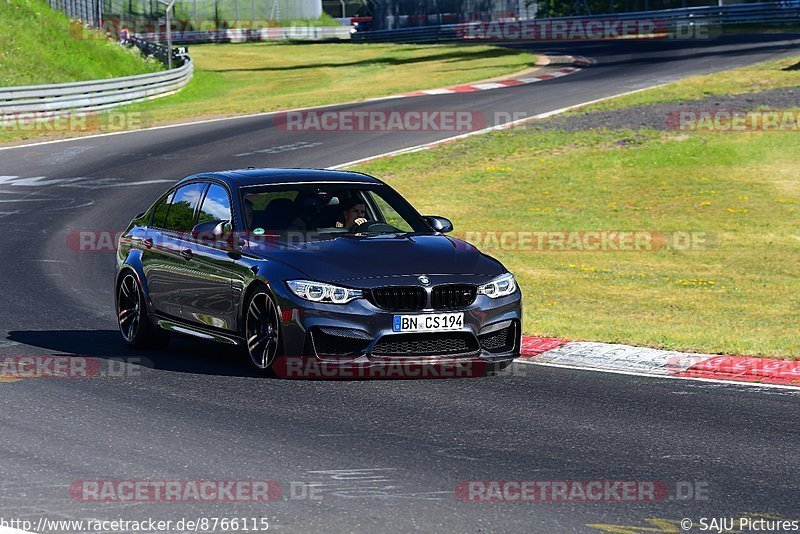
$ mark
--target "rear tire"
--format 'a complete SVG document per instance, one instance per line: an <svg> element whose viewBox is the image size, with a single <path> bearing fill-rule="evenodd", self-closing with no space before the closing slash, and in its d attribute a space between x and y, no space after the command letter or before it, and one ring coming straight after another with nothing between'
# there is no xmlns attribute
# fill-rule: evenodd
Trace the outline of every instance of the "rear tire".
<svg viewBox="0 0 800 534"><path fill-rule="evenodd" d="M120 332L127 345L133 348L153 348L166 346L170 338L166 332L150 323L146 308L144 296L137 277L132 271L127 271L121 277L117 287L116 309Z"/></svg>

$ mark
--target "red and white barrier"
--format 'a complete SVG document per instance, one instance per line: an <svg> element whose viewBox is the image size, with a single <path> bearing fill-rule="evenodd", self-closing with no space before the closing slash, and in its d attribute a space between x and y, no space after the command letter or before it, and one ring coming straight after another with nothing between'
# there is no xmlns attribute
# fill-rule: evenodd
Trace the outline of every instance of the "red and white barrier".
<svg viewBox="0 0 800 534"><path fill-rule="evenodd" d="M626 374L692 379L728 381L788 386L800 388L800 361L689 353L604 343L570 341L558 339L524 336L522 341L521 355L517 362L557 366Z"/></svg>

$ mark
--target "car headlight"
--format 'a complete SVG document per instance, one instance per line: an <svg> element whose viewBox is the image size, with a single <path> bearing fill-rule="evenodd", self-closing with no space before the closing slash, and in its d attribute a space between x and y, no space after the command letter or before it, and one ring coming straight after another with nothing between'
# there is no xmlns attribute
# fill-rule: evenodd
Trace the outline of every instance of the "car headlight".
<svg viewBox="0 0 800 534"><path fill-rule="evenodd" d="M510 273L506 273L488 283L478 287L478 294L486 295L491 298L499 298L515 293L517 286L514 276Z"/></svg>
<svg viewBox="0 0 800 534"><path fill-rule="evenodd" d="M358 298L362 298L363 294L362 290L346 288L323 283L303 280L293 280L286 283L295 295L308 301L340 304L344 304Z"/></svg>

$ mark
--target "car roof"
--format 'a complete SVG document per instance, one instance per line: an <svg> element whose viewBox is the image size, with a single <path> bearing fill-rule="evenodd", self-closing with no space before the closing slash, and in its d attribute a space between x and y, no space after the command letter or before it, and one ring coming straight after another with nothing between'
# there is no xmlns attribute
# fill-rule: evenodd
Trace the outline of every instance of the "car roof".
<svg viewBox="0 0 800 534"><path fill-rule="evenodd" d="M250 186L291 183L326 182L343 182L373 184L383 184L379 179L362 173L319 169L294 169L264 168L262 169L247 169L199 173L183 179L178 184L192 180L214 178L224 182L232 189Z"/></svg>

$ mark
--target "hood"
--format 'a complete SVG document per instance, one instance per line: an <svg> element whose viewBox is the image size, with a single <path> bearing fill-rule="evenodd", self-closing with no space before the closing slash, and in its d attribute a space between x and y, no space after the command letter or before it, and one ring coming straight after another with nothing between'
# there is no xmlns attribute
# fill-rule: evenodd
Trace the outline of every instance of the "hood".
<svg viewBox="0 0 800 534"><path fill-rule="evenodd" d="M282 243L260 243L250 250L257 256L282 262L304 273L312 280L335 282L426 275L437 278L457 275L487 277L495 277L506 271L500 262L482 253L469 243L442 235L414 234L382 234L378 235L345 235L300 244Z"/></svg>

